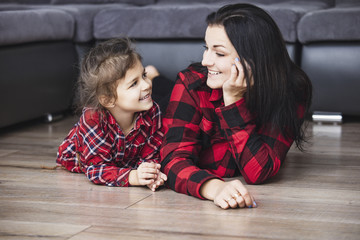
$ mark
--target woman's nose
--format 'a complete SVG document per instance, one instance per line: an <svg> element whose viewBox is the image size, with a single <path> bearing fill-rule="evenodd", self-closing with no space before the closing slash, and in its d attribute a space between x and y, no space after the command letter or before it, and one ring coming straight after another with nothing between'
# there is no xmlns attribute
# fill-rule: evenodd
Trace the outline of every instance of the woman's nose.
<svg viewBox="0 0 360 240"><path fill-rule="evenodd" d="M205 66L212 66L213 64L213 60L209 52L210 51L204 51L202 62L202 65Z"/></svg>

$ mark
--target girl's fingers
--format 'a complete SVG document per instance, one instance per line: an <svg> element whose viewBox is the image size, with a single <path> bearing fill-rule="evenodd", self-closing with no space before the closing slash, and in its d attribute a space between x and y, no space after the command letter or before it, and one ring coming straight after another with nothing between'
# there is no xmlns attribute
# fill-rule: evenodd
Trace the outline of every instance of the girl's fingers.
<svg viewBox="0 0 360 240"><path fill-rule="evenodd" d="M153 179L142 179L141 182L142 185L148 185L153 184L155 180Z"/></svg>
<svg viewBox="0 0 360 240"><path fill-rule="evenodd" d="M140 172L143 173L147 173L158 174L160 171L158 169L152 168L144 167L140 169Z"/></svg>
<svg viewBox="0 0 360 240"><path fill-rule="evenodd" d="M155 174L144 173L139 176L139 177L143 179L156 179L157 177L157 175Z"/></svg>
<svg viewBox="0 0 360 240"><path fill-rule="evenodd" d="M160 176L163 181L167 181L167 177L164 173L160 172Z"/></svg>

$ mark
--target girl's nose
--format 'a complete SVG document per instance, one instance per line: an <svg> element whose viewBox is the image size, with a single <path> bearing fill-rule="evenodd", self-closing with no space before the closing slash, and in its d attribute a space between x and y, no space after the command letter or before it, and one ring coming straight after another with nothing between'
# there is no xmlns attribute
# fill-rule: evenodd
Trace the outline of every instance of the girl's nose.
<svg viewBox="0 0 360 240"><path fill-rule="evenodd" d="M148 90L152 88L152 80L146 77L142 82L142 90Z"/></svg>

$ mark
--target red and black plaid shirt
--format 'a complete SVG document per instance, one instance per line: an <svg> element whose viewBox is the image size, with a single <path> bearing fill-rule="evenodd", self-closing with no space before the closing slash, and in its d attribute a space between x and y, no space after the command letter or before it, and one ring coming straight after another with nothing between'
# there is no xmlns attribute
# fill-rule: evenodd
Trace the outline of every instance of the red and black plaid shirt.
<svg viewBox="0 0 360 240"><path fill-rule="evenodd" d="M244 98L228 106L224 106L222 94L222 89L211 90L206 84L207 74L206 69L192 64L189 68L179 73L163 122L165 131L164 141L160 153L163 172L168 176L167 185L175 191L202 198L199 192L201 185L206 181L213 178L232 177L241 173L247 183L255 184L263 182L277 173L293 141L285 138L279 131L269 131L266 127L255 132L254 116L247 110Z"/></svg>
<svg viewBox="0 0 360 240"><path fill-rule="evenodd" d="M72 172L85 173L91 182L98 184L104 184L110 186L129 186L128 176L131 170L137 168L142 162L147 161L159 162L159 150L164 135L162 125L160 108L154 101L154 105L149 111L138 113L133 130L125 137L123 133L113 116L106 110L102 114L89 108L84 108L82 115L79 121L70 131L68 135L59 147L56 162Z"/></svg>

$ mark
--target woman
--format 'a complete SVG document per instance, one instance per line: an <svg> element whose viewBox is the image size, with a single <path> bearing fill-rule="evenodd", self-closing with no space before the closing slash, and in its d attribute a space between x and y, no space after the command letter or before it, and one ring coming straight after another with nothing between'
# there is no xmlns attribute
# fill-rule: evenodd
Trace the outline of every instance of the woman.
<svg viewBox="0 0 360 240"><path fill-rule="evenodd" d="M178 78L174 87L164 120L166 134L161 151L161 160L162 170L168 177L168 186L178 192L204 199L213 200L215 204L222 208L252 207L256 206L254 199L239 180L224 182L221 177L233 177L241 174L248 184L259 184L274 176L279 170L293 141L300 150L305 139L302 126L310 105L312 88L309 80L305 73L291 61L288 55L282 35L272 18L260 8L247 4L226 5L207 17L207 28L205 36L205 48L201 64L194 64L178 74Z"/></svg>

